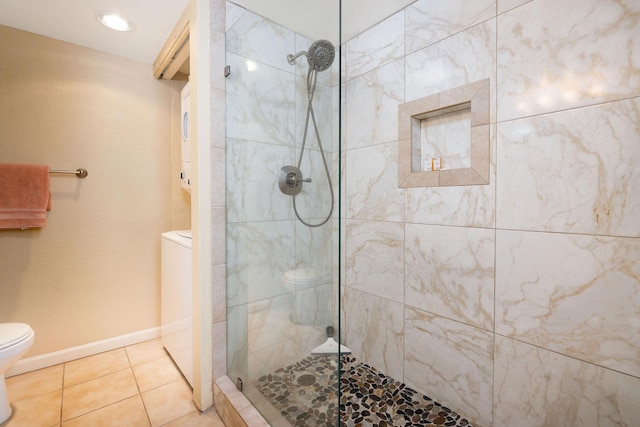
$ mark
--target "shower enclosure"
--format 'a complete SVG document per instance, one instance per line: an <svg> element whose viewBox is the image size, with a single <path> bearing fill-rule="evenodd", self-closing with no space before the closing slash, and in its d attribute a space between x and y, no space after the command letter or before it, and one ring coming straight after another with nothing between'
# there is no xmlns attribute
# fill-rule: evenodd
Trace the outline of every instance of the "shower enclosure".
<svg viewBox="0 0 640 427"><path fill-rule="evenodd" d="M327 2L318 1L318 11L308 8L292 28L290 19L274 17L227 1L226 61L230 71L226 78L227 314L227 372L271 425L336 425L338 417L338 356L336 346L328 345L327 326L339 331L339 224L339 127L340 119L339 26L339 2L335 2L334 10L327 9ZM319 30L303 24L322 20L327 16ZM293 401L289 382L297 387ZM282 404L284 395L291 397L286 405Z"/></svg>

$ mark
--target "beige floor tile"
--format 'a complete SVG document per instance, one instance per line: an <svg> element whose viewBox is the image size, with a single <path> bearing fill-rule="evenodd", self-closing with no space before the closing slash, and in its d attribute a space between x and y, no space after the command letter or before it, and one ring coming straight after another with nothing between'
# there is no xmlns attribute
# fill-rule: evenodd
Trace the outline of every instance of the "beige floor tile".
<svg viewBox="0 0 640 427"><path fill-rule="evenodd" d="M47 427L58 426L60 418L60 410L62 398L62 389L54 392L37 397L11 402L13 413L9 420L1 427Z"/></svg>
<svg viewBox="0 0 640 427"><path fill-rule="evenodd" d="M165 355L165 357L141 364L133 367L134 374L140 390L142 392L148 391L159 386L167 384L176 380L181 379L181 375L169 357Z"/></svg>
<svg viewBox="0 0 640 427"><path fill-rule="evenodd" d="M145 363L163 357L167 355L161 340L158 337L157 339L146 341L126 347L127 353L132 366L140 365L141 363Z"/></svg>
<svg viewBox="0 0 640 427"><path fill-rule="evenodd" d="M180 379L146 392L142 393L142 396L145 406L153 427L161 426L167 423L177 419L195 410L195 406L192 400L192 393L183 380Z"/></svg>
<svg viewBox="0 0 640 427"><path fill-rule="evenodd" d="M112 373L129 368L129 362L125 350L121 348L118 349L79 359L66 363L64 369L64 388L97 378Z"/></svg>
<svg viewBox="0 0 640 427"><path fill-rule="evenodd" d="M194 411L169 423L164 425L163 427L226 427L216 412L214 408L201 414L198 411Z"/></svg>
<svg viewBox="0 0 640 427"><path fill-rule="evenodd" d="M193 402L191 391L175 366L164 350L161 341L158 339L16 376L7 379L8 392L14 411L13 416L0 427L71 427L86 426L109 427L113 426L140 427L156 426L169 427L225 427L214 408L200 415Z"/></svg>
<svg viewBox="0 0 640 427"><path fill-rule="evenodd" d="M164 349L160 338L151 340L126 347L126 351L130 359L131 366L134 366L167 356L167 354Z"/></svg>
<svg viewBox="0 0 640 427"><path fill-rule="evenodd" d="M62 389L63 368L62 364L50 367L15 376L6 379L7 390L10 401L22 400L28 398L40 396Z"/></svg>
<svg viewBox="0 0 640 427"><path fill-rule="evenodd" d="M148 427L150 424L140 395L135 396L94 411L82 416L63 422L62 427L83 427L87 426L96 427Z"/></svg>
<svg viewBox="0 0 640 427"><path fill-rule="evenodd" d="M139 393L131 368L111 374L73 386L64 388L64 396L62 408L62 421L68 420L98 409L133 396Z"/></svg>

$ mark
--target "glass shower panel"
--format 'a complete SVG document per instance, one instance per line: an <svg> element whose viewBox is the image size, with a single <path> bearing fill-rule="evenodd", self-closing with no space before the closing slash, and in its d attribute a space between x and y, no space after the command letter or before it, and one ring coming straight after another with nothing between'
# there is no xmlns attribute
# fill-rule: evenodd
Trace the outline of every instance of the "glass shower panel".
<svg viewBox="0 0 640 427"><path fill-rule="evenodd" d="M226 79L227 309L227 372L232 381L240 379L245 394L272 425L336 425L338 418L338 357L327 334L328 325L338 330L338 284L339 88L339 44L338 25L332 33L302 28L300 22L318 20L312 8L308 9L309 16L290 21L285 14L256 12L234 3L227 2L226 60L231 72ZM334 21L339 18L339 2L335 2ZM327 1L317 0L318 6L327 7ZM331 45L336 46L334 56L331 60ZM299 2L291 0L292 9Z"/></svg>

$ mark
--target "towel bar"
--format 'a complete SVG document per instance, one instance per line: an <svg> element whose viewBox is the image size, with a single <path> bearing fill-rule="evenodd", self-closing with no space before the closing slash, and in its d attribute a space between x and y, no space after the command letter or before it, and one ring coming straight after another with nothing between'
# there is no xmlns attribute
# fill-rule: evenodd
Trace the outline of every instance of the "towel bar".
<svg viewBox="0 0 640 427"><path fill-rule="evenodd" d="M80 178L84 178L88 175L88 171L86 169L82 168L78 168L78 169L74 171L70 170L50 170L49 173L64 174L75 174L76 176Z"/></svg>

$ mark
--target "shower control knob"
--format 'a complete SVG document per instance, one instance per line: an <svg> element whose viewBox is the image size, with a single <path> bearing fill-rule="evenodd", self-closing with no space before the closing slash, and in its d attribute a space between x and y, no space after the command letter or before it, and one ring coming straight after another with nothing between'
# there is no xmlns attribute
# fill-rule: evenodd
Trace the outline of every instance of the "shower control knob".
<svg viewBox="0 0 640 427"><path fill-rule="evenodd" d="M292 173L288 173L286 177L286 181L287 185L291 187L295 187L296 185L296 178L298 174L291 172ZM297 181L306 182L312 182L311 178L301 178Z"/></svg>
<svg viewBox="0 0 640 427"><path fill-rule="evenodd" d="M280 189L282 193L289 195L295 195L299 194L302 188L303 182L311 182L311 178L303 178L302 174L298 168L293 166L285 166L281 168L278 180L278 184Z"/></svg>

